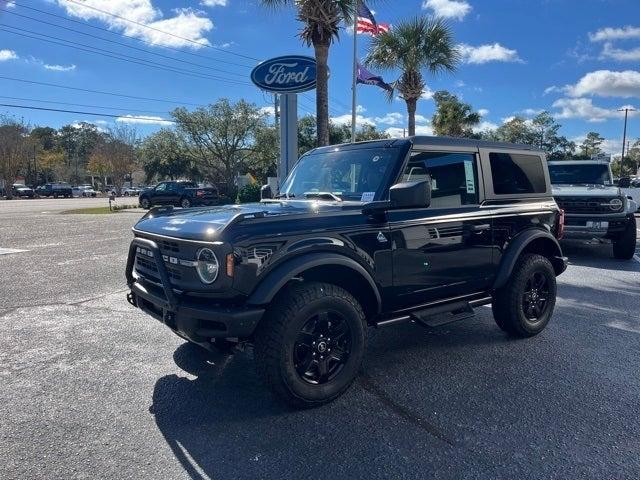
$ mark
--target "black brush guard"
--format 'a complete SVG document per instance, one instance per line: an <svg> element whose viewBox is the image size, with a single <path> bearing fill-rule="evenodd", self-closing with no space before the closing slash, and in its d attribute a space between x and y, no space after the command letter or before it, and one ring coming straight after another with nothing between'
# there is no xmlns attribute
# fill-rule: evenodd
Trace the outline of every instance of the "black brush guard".
<svg viewBox="0 0 640 480"><path fill-rule="evenodd" d="M163 323L184 338L197 343L207 343L213 338L250 338L266 309L241 306L231 307L197 302L177 293L173 289L168 272L158 245L152 240L136 237L130 245L125 275L130 291L127 295L128 302ZM149 288L135 278L134 273L137 251L137 247L152 252L151 258L155 263L162 288L162 294L155 288Z"/></svg>

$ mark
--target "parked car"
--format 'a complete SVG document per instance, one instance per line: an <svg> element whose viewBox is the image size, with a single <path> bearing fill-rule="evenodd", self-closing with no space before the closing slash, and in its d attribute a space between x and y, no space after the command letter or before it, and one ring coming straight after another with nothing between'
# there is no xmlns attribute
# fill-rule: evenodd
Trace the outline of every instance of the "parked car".
<svg viewBox="0 0 640 480"><path fill-rule="evenodd" d="M200 187L197 183L188 181L168 181L160 183L153 188L143 191L139 197L139 203L142 208L148 209L155 205L168 205L179 206L183 208L189 208L193 206L212 205L216 204L218 200L218 194L216 189L211 187Z"/></svg>
<svg viewBox="0 0 640 480"><path fill-rule="evenodd" d="M631 259L635 255L636 245L636 221L634 213L638 210L638 204L629 196L625 194L620 186L614 185L609 163L596 160L579 160L575 161L559 161L549 162L550 175L553 186L553 194L558 204L565 212L565 238L586 239L599 238L609 240L613 245L614 257L620 259ZM621 178L618 185L626 184Z"/></svg>
<svg viewBox="0 0 640 480"><path fill-rule="evenodd" d="M123 196L139 196L142 190L140 188L136 187L128 187L123 189Z"/></svg>
<svg viewBox="0 0 640 480"><path fill-rule="evenodd" d="M562 233L562 215L552 196L545 154L529 146L437 137L413 137L318 148L302 156L276 195L265 185L261 203L188 210L160 209L148 213L135 226L126 269L129 302L161 322L183 338L209 349L253 345L258 373L277 396L296 407L318 405L335 399L351 385L360 369L366 347L367 326L385 327L406 322L432 327L471 316L476 306L491 304L497 326L515 338L538 335L550 321L556 300L556 277L564 271L567 263L557 239Z"/></svg>
<svg viewBox="0 0 640 480"><path fill-rule="evenodd" d="M80 196L85 197L96 197L97 193L92 186L88 185L84 185L79 187L80 189Z"/></svg>
<svg viewBox="0 0 640 480"><path fill-rule="evenodd" d="M71 186L67 184L61 183L50 183L43 185L36 188L36 194L41 197L45 197L50 198L50 197L57 198L61 197L68 198L72 198L73 192Z"/></svg>
<svg viewBox="0 0 640 480"><path fill-rule="evenodd" d="M14 197L25 198L35 198L35 193L33 189L24 185L20 184L14 184L12 187Z"/></svg>

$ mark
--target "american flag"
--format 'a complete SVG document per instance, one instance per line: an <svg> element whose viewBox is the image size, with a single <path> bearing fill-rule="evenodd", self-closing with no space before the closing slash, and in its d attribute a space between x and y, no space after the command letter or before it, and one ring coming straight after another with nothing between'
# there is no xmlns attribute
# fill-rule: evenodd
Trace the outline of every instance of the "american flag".
<svg viewBox="0 0 640 480"><path fill-rule="evenodd" d="M387 32L390 30L390 25L385 23L377 23L372 13L363 1L360 1L357 15L357 33L362 33L374 35Z"/></svg>

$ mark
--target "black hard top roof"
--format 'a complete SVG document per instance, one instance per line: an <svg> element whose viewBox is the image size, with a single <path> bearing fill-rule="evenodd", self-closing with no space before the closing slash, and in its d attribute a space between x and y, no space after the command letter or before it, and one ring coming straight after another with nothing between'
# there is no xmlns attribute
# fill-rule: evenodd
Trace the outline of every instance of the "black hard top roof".
<svg viewBox="0 0 640 480"><path fill-rule="evenodd" d="M507 149L534 151L541 151L539 148L529 145L490 141L476 139L432 136L414 136L412 137L386 139L361 142L357 142L354 144L343 144L317 148L312 153L319 153L329 151L333 149L348 150L355 148L372 147L384 147L399 146L411 141L415 147L425 146L460 147Z"/></svg>

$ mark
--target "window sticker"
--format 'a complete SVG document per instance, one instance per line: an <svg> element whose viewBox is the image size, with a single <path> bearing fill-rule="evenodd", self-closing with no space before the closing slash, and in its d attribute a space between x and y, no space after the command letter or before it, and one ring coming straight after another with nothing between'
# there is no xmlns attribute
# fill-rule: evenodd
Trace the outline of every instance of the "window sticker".
<svg viewBox="0 0 640 480"><path fill-rule="evenodd" d="M464 162L466 185L466 192L469 194L475 194L476 190L475 189L475 179L473 165L471 161L466 161Z"/></svg>
<svg viewBox="0 0 640 480"><path fill-rule="evenodd" d="M375 192L363 192L362 196L361 197L361 202L371 202L373 201L375 196Z"/></svg>

